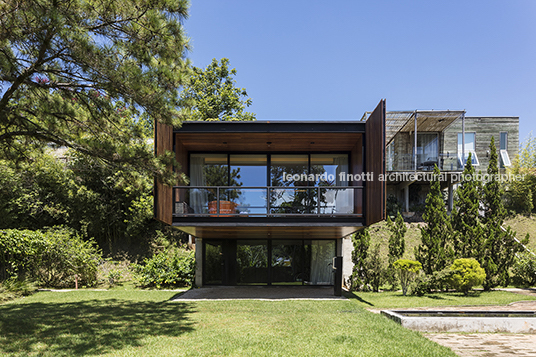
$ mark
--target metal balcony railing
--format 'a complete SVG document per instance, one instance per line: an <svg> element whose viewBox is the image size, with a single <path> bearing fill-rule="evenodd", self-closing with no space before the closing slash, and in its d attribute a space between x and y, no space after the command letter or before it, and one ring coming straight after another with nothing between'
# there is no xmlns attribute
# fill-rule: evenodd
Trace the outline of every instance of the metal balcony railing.
<svg viewBox="0 0 536 357"><path fill-rule="evenodd" d="M356 200L362 200L363 186L305 186L289 187L267 186L246 187L238 186L173 186L173 216L178 217L200 217L204 216L215 217L263 217L304 216L362 216L362 212L357 212L356 207L363 207Z"/></svg>

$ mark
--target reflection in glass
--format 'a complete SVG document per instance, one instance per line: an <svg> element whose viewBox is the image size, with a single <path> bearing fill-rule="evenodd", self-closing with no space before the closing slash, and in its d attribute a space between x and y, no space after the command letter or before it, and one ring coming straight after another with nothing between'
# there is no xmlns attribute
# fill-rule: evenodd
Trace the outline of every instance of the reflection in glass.
<svg viewBox="0 0 536 357"><path fill-rule="evenodd" d="M417 133L417 163L419 169L428 169L432 170L434 167L434 165L439 165L438 158L438 137L437 133Z"/></svg>
<svg viewBox="0 0 536 357"><path fill-rule="evenodd" d="M281 187L302 187L314 184L308 181L309 167L309 160L308 155L271 155L270 180L272 186ZM310 213L312 200L311 193L308 189L280 189L272 191L270 199L271 213Z"/></svg>
<svg viewBox="0 0 536 357"><path fill-rule="evenodd" d="M272 284L291 284L302 285L306 283L310 280L311 248L309 245L303 245L303 240L274 240L272 243Z"/></svg>
<svg viewBox="0 0 536 357"><path fill-rule="evenodd" d="M333 269L332 263L335 256L335 241L331 240L313 240L312 243L311 270L311 284L316 285L333 285L334 282Z"/></svg>
<svg viewBox="0 0 536 357"><path fill-rule="evenodd" d="M237 240L237 254L238 284L253 284L268 283L268 245L267 240Z"/></svg>
<svg viewBox="0 0 536 357"><path fill-rule="evenodd" d="M227 154L192 154L190 157L190 186L227 186L229 182L229 172L227 162ZM198 189L191 191L190 198L190 205L195 213L209 213L209 202L216 201L217 189ZM229 200L229 198L220 196L220 200Z"/></svg>
<svg viewBox="0 0 536 357"><path fill-rule="evenodd" d="M267 155L261 154L262 155L254 154L255 155L244 154L238 155L230 154L230 168L231 172L239 172L240 174L235 179L230 186L253 187L262 187L266 186L267 176ZM266 214L266 189L236 189L234 193L230 193L235 199L237 206L237 213L242 215L253 214Z"/></svg>
<svg viewBox="0 0 536 357"><path fill-rule="evenodd" d="M222 242L209 242L207 241L205 245L204 270L204 280L205 284L222 284L222 277L223 271L222 267L223 263Z"/></svg>

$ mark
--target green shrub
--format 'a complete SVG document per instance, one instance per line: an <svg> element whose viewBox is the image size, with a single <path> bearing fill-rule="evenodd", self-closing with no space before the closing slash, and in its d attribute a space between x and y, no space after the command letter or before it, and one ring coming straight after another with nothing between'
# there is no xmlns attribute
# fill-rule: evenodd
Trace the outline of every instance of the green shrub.
<svg viewBox="0 0 536 357"><path fill-rule="evenodd" d="M400 280L404 296L407 294L408 288L410 284L415 278L418 272L423 268L421 262L404 259L398 259L393 264L394 269L395 269Z"/></svg>
<svg viewBox="0 0 536 357"><path fill-rule="evenodd" d="M39 286L56 287L73 287L76 275L80 284L89 286L95 284L97 279L97 266L101 256L93 241L85 241L70 230L59 227L43 231L19 230L6 230L0 231L0 265L9 277L15 276L21 279L27 278L37 282Z"/></svg>
<svg viewBox="0 0 536 357"><path fill-rule="evenodd" d="M21 280L16 277L12 277L0 283L0 302L6 301L23 296L27 296L33 294L38 289L33 282L26 280Z"/></svg>
<svg viewBox="0 0 536 357"><path fill-rule="evenodd" d="M476 259L472 258L462 258L460 259L456 259L449 269L453 271L452 275L449 279L449 283L455 290L463 292L466 296L473 286L482 284L486 276L485 272Z"/></svg>
<svg viewBox="0 0 536 357"><path fill-rule="evenodd" d="M442 270L434 272L430 275L424 274L419 275L411 285L410 289L412 295L422 296L429 292L441 290L443 291L447 291L450 284L449 280L455 272L447 268Z"/></svg>
<svg viewBox="0 0 536 357"><path fill-rule="evenodd" d="M512 276L514 285L527 286L536 286L536 256L530 253L526 252L517 255L512 269L513 277Z"/></svg>
<svg viewBox="0 0 536 357"><path fill-rule="evenodd" d="M149 258L144 259L143 264L132 264L134 275L139 285L146 287L154 287L158 288L167 287L180 287L191 286L193 282L195 271L195 261L194 252L183 247L169 247Z"/></svg>
<svg viewBox="0 0 536 357"><path fill-rule="evenodd" d="M365 284L370 286L374 292L378 292L380 287L386 279L387 270L382 261L380 253L380 244L376 243L372 248L368 256L365 261L366 273L366 277ZM365 292L369 288L364 287Z"/></svg>

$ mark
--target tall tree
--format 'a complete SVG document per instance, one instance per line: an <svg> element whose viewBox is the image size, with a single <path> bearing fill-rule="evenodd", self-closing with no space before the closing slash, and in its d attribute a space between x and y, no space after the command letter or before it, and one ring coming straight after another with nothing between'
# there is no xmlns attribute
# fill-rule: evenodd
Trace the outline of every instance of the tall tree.
<svg viewBox="0 0 536 357"><path fill-rule="evenodd" d="M370 245L370 235L368 230L369 229L365 228L355 233L352 237L353 246L352 257L353 266L351 278L351 290L360 290L364 286L367 281L367 262L368 252Z"/></svg>
<svg viewBox="0 0 536 357"><path fill-rule="evenodd" d="M389 228L391 232L389 239L389 265L391 266L396 260L401 259L405 251L405 236L407 229L404 222L402 215L397 211L397 216L394 223L388 216L387 223Z"/></svg>
<svg viewBox="0 0 536 357"><path fill-rule="evenodd" d="M0 155L9 159L25 157L27 147L42 147L45 143L66 146L113 163L129 162L136 167L147 167L157 173L165 171L165 165L158 165L142 138L135 142L136 130L132 131L124 121L125 116L138 116L143 112L152 120L177 124L182 116L178 109L178 89L184 82L188 69L185 53L188 43L181 21L187 17L188 2L184 0L163 0L155 2L140 0L7 0L0 3L0 78L2 91L0 102Z"/></svg>
<svg viewBox="0 0 536 357"><path fill-rule="evenodd" d="M509 269L514 263L515 254L520 252L524 249L521 244L515 240L515 233L508 227L506 230L502 228L506 214L502 199L504 192L498 176L499 172L498 157L494 139L492 136L489 148L490 152L490 158L487 170L488 177L483 187L482 204L484 211L483 221L485 238L483 246L484 256L480 262L486 273L486 277L484 281L484 289L488 290L499 285L507 285L509 280Z"/></svg>
<svg viewBox="0 0 536 357"><path fill-rule="evenodd" d="M427 225L421 228L421 244L415 248L415 258L422 264L424 273L431 275L433 272L442 270L450 264L452 260L452 239L453 233L451 224L448 216L440 186L440 171L436 165L434 168L434 180L431 181L430 191L426 200L426 206L423 218Z"/></svg>
<svg viewBox="0 0 536 357"><path fill-rule="evenodd" d="M389 216L387 218L387 224L391 233L389 238L388 251L388 260L387 279L393 288L395 288L397 279L396 275L396 271L393 264L399 259L401 259L405 251L405 236L407 229L404 222L402 215L398 212L395 220L393 223Z"/></svg>
<svg viewBox="0 0 536 357"><path fill-rule="evenodd" d="M187 81L181 94L183 105L191 108L191 112L189 116L189 120L215 120L226 121L237 120L248 121L255 120L255 114L247 112L245 112L245 108L251 105L252 101L248 96L245 88L239 88L235 86L236 82L233 77L237 74L236 69L229 69L229 59L223 57L220 62L215 58L204 70L196 67L193 68L193 72L188 81Z"/></svg>
<svg viewBox="0 0 536 357"><path fill-rule="evenodd" d="M457 258L474 258L481 262L483 251L483 227L479 219L480 200L482 192L481 182L476 179L475 170L472 164L471 154L469 154L463 173L464 179L455 193L454 206L451 214L452 226L455 231L454 250Z"/></svg>

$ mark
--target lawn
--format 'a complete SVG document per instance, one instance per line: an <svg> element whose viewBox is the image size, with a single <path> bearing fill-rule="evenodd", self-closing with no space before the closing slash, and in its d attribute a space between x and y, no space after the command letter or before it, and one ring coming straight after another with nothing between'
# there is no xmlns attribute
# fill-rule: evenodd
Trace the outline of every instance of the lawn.
<svg viewBox="0 0 536 357"><path fill-rule="evenodd" d="M427 294L423 296L412 296L414 295L403 296L401 291L395 292L383 292L379 293L369 292L357 292L345 294L348 298L356 300L358 305L362 307L374 309L400 308L423 307L448 306L479 305L506 305L516 301L527 300L536 300L536 296L530 296L517 294L505 291L492 291L488 292L478 291L473 291L467 296L457 292Z"/></svg>
<svg viewBox="0 0 536 357"><path fill-rule="evenodd" d="M383 317L362 309L366 305L358 299L323 301L263 301L249 300L182 302L168 302L176 292L128 290L116 289L109 291L40 292L31 296L0 305L0 355L23 356L68 356L77 355L142 356L455 356L451 351L428 340L416 332L410 331Z"/></svg>

